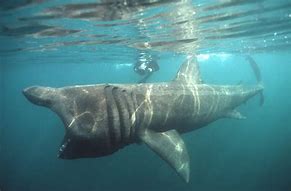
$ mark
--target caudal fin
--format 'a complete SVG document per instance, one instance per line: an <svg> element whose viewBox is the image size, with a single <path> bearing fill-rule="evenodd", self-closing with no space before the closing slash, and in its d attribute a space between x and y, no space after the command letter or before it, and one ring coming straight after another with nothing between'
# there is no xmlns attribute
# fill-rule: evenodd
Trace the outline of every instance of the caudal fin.
<svg viewBox="0 0 291 191"><path fill-rule="evenodd" d="M251 56L247 55L245 57L246 59L249 63L252 68L253 71L256 77L257 82L260 83L261 83L262 79L261 76L261 72L257 64L253 58Z"/></svg>
<svg viewBox="0 0 291 191"><path fill-rule="evenodd" d="M263 87L262 82L261 72L260 69L255 61L250 55L246 55L245 57L246 59L249 63L255 75L258 85L262 87L262 92L261 90L259 94L260 96L260 105L261 107L264 103Z"/></svg>

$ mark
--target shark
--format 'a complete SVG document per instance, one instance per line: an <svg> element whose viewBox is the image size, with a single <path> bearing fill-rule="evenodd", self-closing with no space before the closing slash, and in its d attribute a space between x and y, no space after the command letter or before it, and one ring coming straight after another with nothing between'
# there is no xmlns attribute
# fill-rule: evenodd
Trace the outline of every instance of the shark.
<svg viewBox="0 0 291 191"><path fill-rule="evenodd" d="M185 181L189 183L190 173L190 158L185 143L180 134L188 133L205 126L219 119L227 117L241 119L245 118L236 108L257 94L262 95L263 87L262 82L252 85L216 85L206 84L201 80L199 66L196 56L188 56L186 60L180 67L174 80L167 82L132 84L108 84L76 85L57 88L38 86L33 86L23 89L23 95L34 104L49 108L59 116L65 126L65 134L58 152L58 157L62 159L95 158L111 155L126 146L133 144L145 144L172 167ZM261 79L257 70L257 79Z"/></svg>

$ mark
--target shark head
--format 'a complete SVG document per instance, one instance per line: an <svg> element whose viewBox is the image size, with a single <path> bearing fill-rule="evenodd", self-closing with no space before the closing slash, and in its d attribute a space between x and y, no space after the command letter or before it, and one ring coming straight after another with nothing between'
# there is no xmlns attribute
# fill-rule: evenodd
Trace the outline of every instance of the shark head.
<svg viewBox="0 0 291 191"><path fill-rule="evenodd" d="M88 157L98 157L111 154L118 149L111 144L112 138L109 134L108 129L108 119L106 111L106 102L102 91L92 94L88 90L73 88L60 89L56 88L33 86L23 90L23 93L29 101L35 104L49 108L53 111L60 117L64 124L65 130L65 135L60 147L58 157L65 159L72 159Z"/></svg>
<svg viewBox="0 0 291 191"><path fill-rule="evenodd" d="M32 87L27 88L23 90L23 93L28 100L33 103L37 105L48 107L51 107L55 93L55 89L53 88L36 86L32 86Z"/></svg>

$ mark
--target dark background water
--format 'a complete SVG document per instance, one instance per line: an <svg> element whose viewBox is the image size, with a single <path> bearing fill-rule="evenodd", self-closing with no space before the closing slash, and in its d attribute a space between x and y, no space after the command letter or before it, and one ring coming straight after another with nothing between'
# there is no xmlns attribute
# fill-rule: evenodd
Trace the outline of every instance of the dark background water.
<svg viewBox="0 0 291 191"><path fill-rule="evenodd" d="M33 105L26 100L21 92L23 88L33 85L58 86L81 84L109 82L129 83L136 82L140 77L132 71L132 64L121 65L98 62L78 64L73 62L64 64L57 63L45 63L23 62L22 56L35 59L27 52L26 55L15 56L11 59L7 58L1 66L1 79L5 81L1 86L1 111L5 117L1 120L0 165L0 184L2 191L37 190L137 190L227 190L279 190L284 191L291 190L291 126L290 109L291 103L290 78L291 70L289 66L291 59L289 53L263 54L252 55L261 68L265 90L265 104L260 108L258 98L253 99L238 109L247 116L246 120L223 119L199 130L183 135L191 158L191 176L188 184L182 181L169 166L144 145L131 145L110 156L96 159L64 160L57 159L57 152L64 133L63 125L56 115L47 109ZM203 80L207 83L229 84L246 83L255 83L253 74L249 66L242 56L218 55L211 55L207 60L200 59ZM175 74L184 58L172 56L170 60L163 57L159 60L161 68L159 72L155 73L151 81L168 81L174 78Z"/></svg>

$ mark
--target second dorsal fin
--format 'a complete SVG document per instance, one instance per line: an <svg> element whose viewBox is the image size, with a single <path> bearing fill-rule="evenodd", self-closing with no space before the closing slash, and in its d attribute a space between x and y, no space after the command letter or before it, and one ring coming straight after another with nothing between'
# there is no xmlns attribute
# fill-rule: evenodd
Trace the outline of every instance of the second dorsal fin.
<svg viewBox="0 0 291 191"><path fill-rule="evenodd" d="M192 55L190 56L188 56L186 61L182 64L178 72L174 81L176 82L183 83L187 83L187 84L191 83L198 84L202 82L200 75L199 64L198 64L196 56Z"/></svg>

